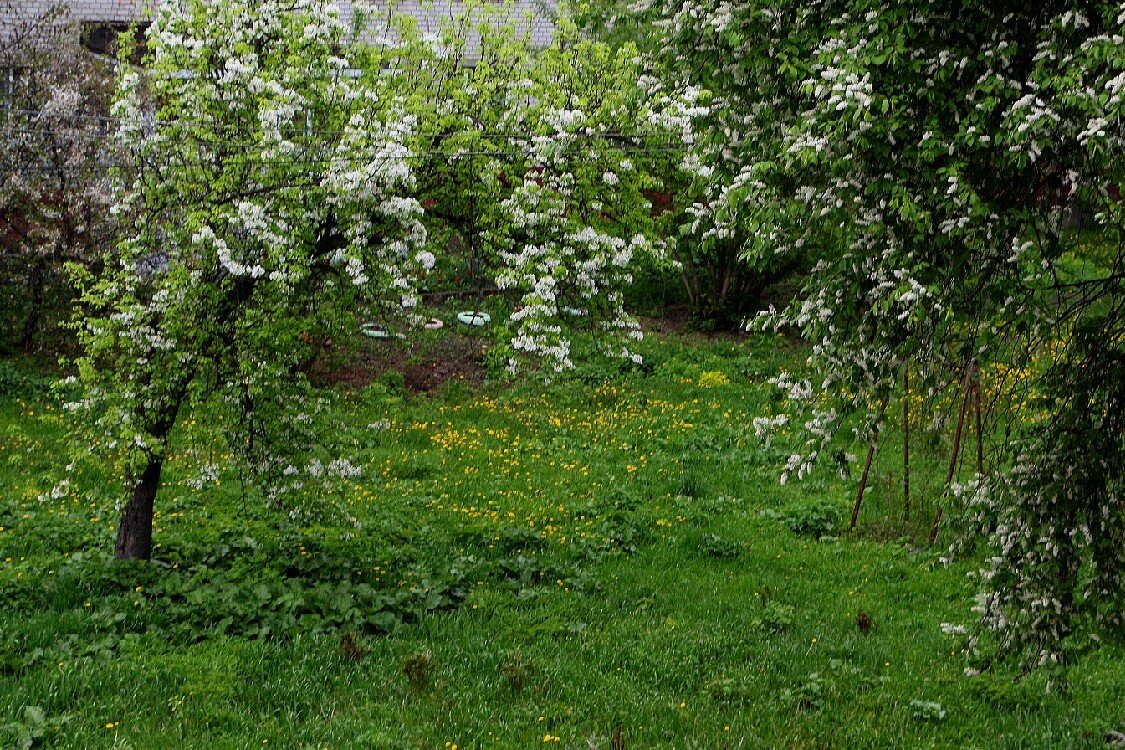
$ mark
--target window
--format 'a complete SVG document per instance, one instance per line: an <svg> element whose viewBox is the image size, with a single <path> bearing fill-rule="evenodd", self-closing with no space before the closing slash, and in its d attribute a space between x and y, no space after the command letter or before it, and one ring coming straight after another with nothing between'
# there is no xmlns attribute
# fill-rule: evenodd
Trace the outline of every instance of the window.
<svg viewBox="0 0 1125 750"><path fill-rule="evenodd" d="M146 50L145 39L145 33L150 24L146 23L138 23L107 21L105 22L88 22L83 24L81 41L85 47L95 54L107 56L116 56L118 38L122 35L135 30L136 40L135 48L130 55L130 63L139 64Z"/></svg>

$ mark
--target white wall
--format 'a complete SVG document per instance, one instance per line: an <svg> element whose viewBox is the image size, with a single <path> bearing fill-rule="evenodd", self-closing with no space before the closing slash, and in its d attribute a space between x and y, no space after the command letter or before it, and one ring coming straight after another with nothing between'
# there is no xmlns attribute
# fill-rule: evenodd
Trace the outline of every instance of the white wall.
<svg viewBox="0 0 1125 750"><path fill-rule="evenodd" d="M69 4L73 19L86 22L126 22L144 19L146 8L151 6L153 0L64 0ZM542 46L549 44L553 31L552 17L557 6L557 0L514 0L508 13L522 20L527 15L531 15L530 27L535 45ZM401 0L390 6L395 12L414 15L419 18L421 28L425 31L436 31L441 19L459 11L462 5L454 0L437 0L431 3L424 0ZM0 39L3 35L3 26L17 20L9 17L12 8L18 9L18 14L27 17L38 14L55 5L57 0L0 0ZM351 0L338 0L346 20L351 18Z"/></svg>

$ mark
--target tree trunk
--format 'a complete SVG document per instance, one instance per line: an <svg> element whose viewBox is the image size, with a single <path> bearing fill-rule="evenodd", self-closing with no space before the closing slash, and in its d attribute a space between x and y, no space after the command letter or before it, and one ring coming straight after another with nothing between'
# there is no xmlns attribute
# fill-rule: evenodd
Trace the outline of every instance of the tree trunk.
<svg viewBox="0 0 1125 750"><path fill-rule="evenodd" d="M30 308L22 330L20 341L20 348L25 352L29 352L32 348L39 329L45 303L46 269L43 260L37 260L32 263L28 280Z"/></svg>
<svg viewBox="0 0 1125 750"><path fill-rule="evenodd" d="M163 457L150 456L147 465L135 482L131 498L124 508L118 529L115 547L115 559L150 559L152 551L152 527L155 498L159 487L162 469Z"/></svg>

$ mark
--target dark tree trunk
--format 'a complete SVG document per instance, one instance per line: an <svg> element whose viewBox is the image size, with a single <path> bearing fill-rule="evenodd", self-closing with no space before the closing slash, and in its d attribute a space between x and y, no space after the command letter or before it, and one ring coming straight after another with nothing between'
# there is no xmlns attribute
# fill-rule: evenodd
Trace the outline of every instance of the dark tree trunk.
<svg viewBox="0 0 1125 750"><path fill-rule="evenodd" d="M132 494L123 511L118 529L115 550L115 559L150 559L152 551L152 528L154 504L161 478L163 458L150 456L147 464L135 483Z"/></svg>
<svg viewBox="0 0 1125 750"><path fill-rule="evenodd" d="M30 351L34 343L40 324L45 304L46 270L43 260L37 260L32 265L28 279L30 308L22 330L19 347L26 352Z"/></svg>
<svg viewBox="0 0 1125 750"><path fill-rule="evenodd" d="M134 423L145 426L150 448L146 465L139 475L133 476L132 493L122 512L115 545L115 559L150 559L152 552L152 526L155 499L159 489L164 457L169 437L195 374L194 365L157 392L139 398L139 403L133 410ZM248 276L238 280L220 301L216 315L208 320L199 322L208 324L203 333L202 351L214 354L221 341L221 333L246 299L254 292L254 280ZM152 365L154 369L137 380L143 391L149 389L156 366Z"/></svg>

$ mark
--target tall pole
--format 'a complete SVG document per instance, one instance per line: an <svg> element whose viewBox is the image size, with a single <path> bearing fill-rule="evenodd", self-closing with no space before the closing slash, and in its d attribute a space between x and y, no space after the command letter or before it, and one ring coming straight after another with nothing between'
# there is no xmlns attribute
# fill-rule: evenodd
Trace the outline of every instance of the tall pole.
<svg viewBox="0 0 1125 750"><path fill-rule="evenodd" d="M888 403L885 398L880 409L878 420L873 427L870 445L851 516L850 529L855 529L865 490L868 482L869 474L878 443L879 433L879 426L884 416Z"/></svg>
<svg viewBox="0 0 1125 750"><path fill-rule="evenodd" d="M973 375L976 369L976 362L975 358L968 362L962 386L963 397L961 403L951 459L945 482L947 489L952 481L956 468L960 452L965 416L972 390L971 386ZM935 543L939 528L941 518L943 514L943 508L938 506L929 536L929 542L931 546Z"/></svg>
<svg viewBox="0 0 1125 750"><path fill-rule="evenodd" d="M904 509L904 522L908 522L910 518L910 420L909 399L910 395L909 384L909 367L905 364L903 374L903 487Z"/></svg>

